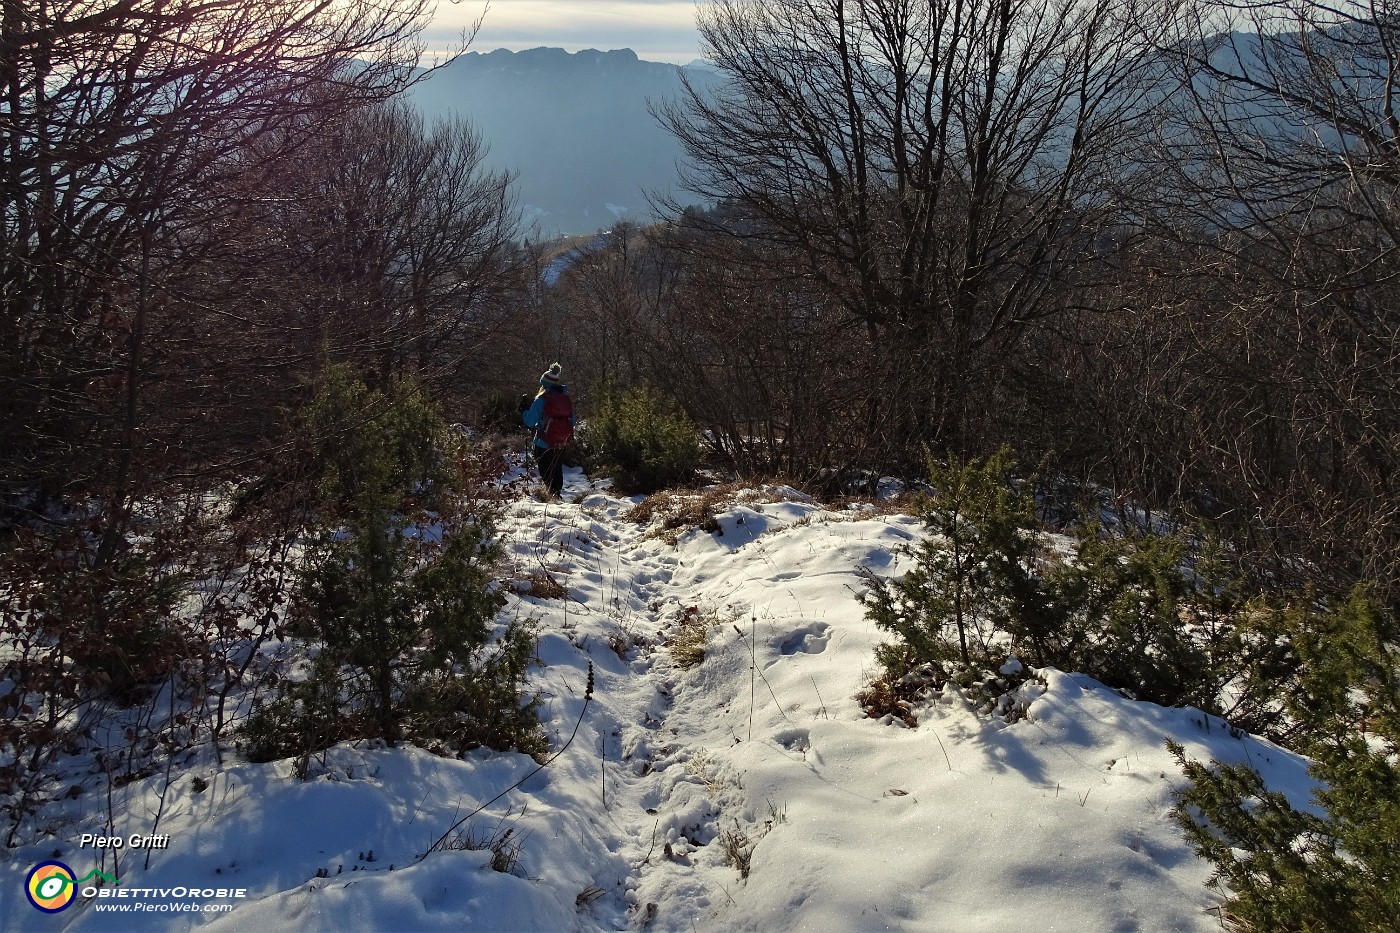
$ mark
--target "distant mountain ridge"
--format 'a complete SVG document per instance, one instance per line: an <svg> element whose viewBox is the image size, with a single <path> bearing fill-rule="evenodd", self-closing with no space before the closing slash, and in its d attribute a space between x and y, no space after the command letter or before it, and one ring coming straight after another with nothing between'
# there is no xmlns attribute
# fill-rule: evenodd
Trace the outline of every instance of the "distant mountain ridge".
<svg viewBox="0 0 1400 933"><path fill-rule="evenodd" d="M683 154L680 146L649 112L648 103L676 99L682 92L681 73L701 88L718 83L718 73L702 63L683 66L643 61L630 49L570 53L556 47L517 52L501 49L487 53L469 52L430 75L410 92L408 100L430 118L459 114L477 126L490 149L488 164L494 169L510 169L518 174L516 190L527 224L535 224L542 235L590 233L608 227L622 217L643 221L654 219L647 193L681 197L677 165Z"/></svg>

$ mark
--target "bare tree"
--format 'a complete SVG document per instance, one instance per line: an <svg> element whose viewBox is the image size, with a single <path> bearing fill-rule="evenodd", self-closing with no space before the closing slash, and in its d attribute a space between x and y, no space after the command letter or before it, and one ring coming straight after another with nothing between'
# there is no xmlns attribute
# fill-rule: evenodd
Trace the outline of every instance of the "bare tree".
<svg viewBox="0 0 1400 933"><path fill-rule="evenodd" d="M483 170L484 145L469 127L453 122L427 128L420 117L400 103L375 103L272 134L239 156L249 170L222 180L212 197L223 207L216 224L184 236L184 260L167 281L168 300L148 319L148 341L158 350L147 365L147 425L174 446L165 461L177 474L231 477L260 472L269 444L290 442L277 431L325 361L353 361L368 377L384 381L411 370L433 385L454 386L499 326L501 293L513 276L509 239L513 229L508 178ZM303 138L296 159L280 159L283 131Z"/></svg>
<svg viewBox="0 0 1400 933"><path fill-rule="evenodd" d="M423 117L397 100L363 108L322 124L297 161L282 163L246 203L236 261L282 291L275 317L264 315L264 327L281 333L289 357L358 359L382 378L409 368L428 374L454 370L464 354L491 333L494 301L506 280L516 216L510 194L510 177L484 169L485 145L472 127L459 119L426 126Z"/></svg>
<svg viewBox="0 0 1400 933"><path fill-rule="evenodd" d="M1088 254L1108 201L1106 180L1126 144L1128 124L1142 115L1156 37L1144 24L1168 22L1167 10L1149 2L1070 0L1010 3L939 0L715 0L702 7L699 24L711 58L730 81L711 98L696 90L661 114L698 168L691 185L700 195L743 205L756 218L756 231L805 255L809 275L865 329L881 383L868 420L896 449L916 450L920 440L956 447L967 442L973 407L1030 323L1060 310L1065 268Z"/></svg>
<svg viewBox="0 0 1400 933"><path fill-rule="evenodd" d="M656 350L652 337L661 307L668 299L674 283L658 262L660 255L655 247L655 229L644 229L623 221L611 229L573 245L556 259L555 281L546 298L547 328L558 329L567 320L568 346L560 348L585 386L630 387L654 368L647 364Z"/></svg>
<svg viewBox="0 0 1400 933"><path fill-rule="evenodd" d="M1400 205L1396 196L1400 173L1400 22L1392 3L1292 1L1284 4L1243 7L1201 2L1175 42L1181 90L1163 105L1168 117L1148 168L1161 180L1168 203L1156 212L1163 231L1209 245L1207 262L1224 271L1232 284L1197 317L1216 325L1196 330L1200 359L1224 387L1209 421L1219 426L1213 442L1202 447L1212 484L1249 509L1284 555L1306 554L1324 580L1394 579L1400 562L1400 495L1393 478L1400 470L1400 265ZM1227 365L1225 347L1235 348L1233 365Z"/></svg>
<svg viewBox="0 0 1400 933"><path fill-rule="evenodd" d="M305 141L288 128L390 95L411 80L419 51L415 38L429 11L427 0L355 0L334 4L272 0L252 6L220 0L66 0L58 3L14 1L5 3L0 26L0 200L3 205L0 239L0 460L6 509L83 490L102 478L109 519L99 559L110 551L124 522L139 461L145 453L143 397L147 364L162 351L150 344L152 314L177 300L170 290L181 270L220 249L222 178L259 169L242 160L253 144L280 137L285 157Z"/></svg>
<svg viewBox="0 0 1400 933"><path fill-rule="evenodd" d="M679 223L658 239L676 279L650 330L657 360L666 360L666 378L694 421L706 428L709 439L738 471L751 475L782 475L810 485L839 486L862 466L874 460L862 422L869 393L867 347L860 324L811 284L801 256L771 243L695 229L696 224ZM723 224L720 211L708 223Z"/></svg>

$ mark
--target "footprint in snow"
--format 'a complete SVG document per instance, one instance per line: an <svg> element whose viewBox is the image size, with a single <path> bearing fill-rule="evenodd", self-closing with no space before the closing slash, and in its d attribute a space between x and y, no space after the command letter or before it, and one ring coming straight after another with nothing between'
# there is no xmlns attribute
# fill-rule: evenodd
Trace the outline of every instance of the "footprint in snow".
<svg viewBox="0 0 1400 933"><path fill-rule="evenodd" d="M778 645L780 653L785 656L791 656L799 653L818 654L825 650L829 642L829 627L822 623L808 623L788 633Z"/></svg>
<svg viewBox="0 0 1400 933"><path fill-rule="evenodd" d="M810 733L805 729L798 728L777 732L772 739L778 744L790 751L805 753L810 747Z"/></svg>

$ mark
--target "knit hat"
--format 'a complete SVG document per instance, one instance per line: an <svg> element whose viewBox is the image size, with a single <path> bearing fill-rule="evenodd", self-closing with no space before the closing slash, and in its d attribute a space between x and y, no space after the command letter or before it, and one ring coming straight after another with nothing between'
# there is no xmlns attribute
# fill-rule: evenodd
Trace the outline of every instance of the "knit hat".
<svg viewBox="0 0 1400 933"><path fill-rule="evenodd" d="M540 378L540 385L545 388L552 388L560 386L562 382L562 368L560 363L554 362Z"/></svg>

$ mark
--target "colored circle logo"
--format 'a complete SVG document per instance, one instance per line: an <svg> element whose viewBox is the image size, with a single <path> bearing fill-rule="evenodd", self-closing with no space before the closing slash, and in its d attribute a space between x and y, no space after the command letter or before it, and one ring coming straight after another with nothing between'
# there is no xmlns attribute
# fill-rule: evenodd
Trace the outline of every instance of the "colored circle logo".
<svg viewBox="0 0 1400 933"><path fill-rule="evenodd" d="M74 873L66 864L56 861L46 861L35 866L29 873L26 880L26 894L30 903L38 910L48 913L57 913L68 907L76 897L76 879Z"/></svg>

